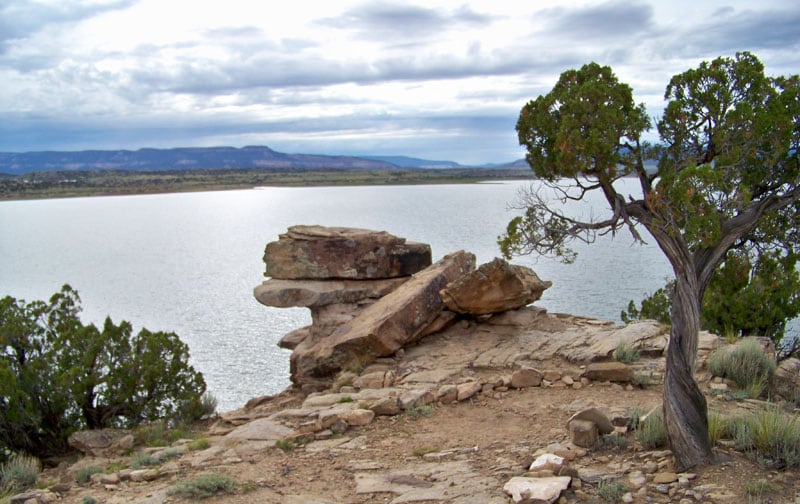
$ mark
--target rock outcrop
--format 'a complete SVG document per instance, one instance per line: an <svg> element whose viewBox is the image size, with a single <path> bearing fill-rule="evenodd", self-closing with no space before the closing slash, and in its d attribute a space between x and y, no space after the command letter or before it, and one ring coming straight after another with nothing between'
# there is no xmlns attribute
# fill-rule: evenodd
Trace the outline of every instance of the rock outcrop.
<svg viewBox="0 0 800 504"><path fill-rule="evenodd" d="M329 387L333 374L354 363L388 356L430 334L444 329L461 317L483 316L518 309L538 300L551 283L543 281L529 268L511 265L499 258L476 269L474 254L462 251L454 252L431 264L430 245L407 241L386 232L343 227L293 226L276 241L266 245L264 259L269 279L254 289L255 298L264 305L276 307L308 307L311 311L313 325L292 332L281 339L280 346L294 350L289 361L293 384L309 391Z"/></svg>

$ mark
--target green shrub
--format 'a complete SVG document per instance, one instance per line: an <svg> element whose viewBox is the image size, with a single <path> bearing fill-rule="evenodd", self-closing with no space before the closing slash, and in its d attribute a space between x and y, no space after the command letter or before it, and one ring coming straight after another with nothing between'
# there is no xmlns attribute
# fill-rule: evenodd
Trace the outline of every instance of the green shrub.
<svg viewBox="0 0 800 504"><path fill-rule="evenodd" d="M642 421L639 424L635 431L635 438L647 449L653 449L665 447L667 443L667 435L662 412L658 410L652 412Z"/></svg>
<svg viewBox="0 0 800 504"><path fill-rule="evenodd" d="M189 349L174 333L154 332L143 329L134 335L131 323L123 321L117 326L108 317L100 329L93 324L85 325L79 320L80 300L76 291L66 285L47 302L35 301L29 303L7 296L0 300L0 396L5 407L0 408L0 446L44 457L61 454L70 450L66 439L75 430L111 427L130 427L140 423L159 420L172 421L182 416L200 401L206 386L202 376L188 363Z"/></svg>
<svg viewBox="0 0 800 504"><path fill-rule="evenodd" d="M192 440L188 443L187 448L192 451L197 451L206 449L211 445L208 439L204 437Z"/></svg>
<svg viewBox="0 0 800 504"><path fill-rule="evenodd" d="M800 423L797 416L790 417L776 407L770 407L756 411L749 415L738 419L734 423L735 434L734 438L736 449L750 453L758 461L768 467L783 468L795 468L800 466Z"/></svg>
<svg viewBox="0 0 800 504"><path fill-rule="evenodd" d="M229 476L217 474L209 474L199 476L191 480L185 481L177 484L167 492L171 495L178 495L185 498L192 499L199 499L211 497L218 494L230 494L235 492L236 486L235 480Z"/></svg>
<svg viewBox="0 0 800 504"><path fill-rule="evenodd" d="M630 364L640 359L640 351L627 341L621 341L617 346L613 353L613 357L618 361L626 364Z"/></svg>
<svg viewBox="0 0 800 504"><path fill-rule="evenodd" d="M37 458L19 453L13 453L6 462L0 465L0 495L9 492L14 493L23 491L33 487L36 483L39 474L41 470L41 464Z"/></svg>
<svg viewBox="0 0 800 504"><path fill-rule="evenodd" d="M84 496L82 499L82 504L97 504L97 500L94 498L90 496Z"/></svg>
<svg viewBox="0 0 800 504"><path fill-rule="evenodd" d="M734 422L730 419L715 411L710 411L708 417L708 431L712 444L716 444L721 439L731 439L734 435Z"/></svg>
<svg viewBox="0 0 800 504"><path fill-rule="evenodd" d="M420 416L424 416L428 417L434 414L434 405L429 404L413 407L405 409L405 413L413 418L416 418Z"/></svg>
<svg viewBox="0 0 800 504"><path fill-rule="evenodd" d="M628 492L628 487L623 483L619 481L605 481L600 483L597 489L597 495L599 497L607 502L615 503L620 501L625 493Z"/></svg>
<svg viewBox="0 0 800 504"><path fill-rule="evenodd" d="M766 493L771 493L779 491L781 487L774 483L764 479L760 479L756 480L751 480L746 484L745 489L748 496L759 499Z"/></svg>
<svg viewBox="0 0 800 504"><path fill-rule="evenodd" d="M75 481L80 484L88 483L92 475L103 472L101 468L92 466L80 469L75 475Z"/></svg>
<svg viewBox="0 0 800 504"><path fill-rule="evenodd" d="M734 381L740 389L746 390L750 397L758 397L764 390L771 380L776 368L775 362L765 354L756 340L746 338L733 348L723 348L715 350L709 357L708 368L713 375L730 379Z"/></svg>

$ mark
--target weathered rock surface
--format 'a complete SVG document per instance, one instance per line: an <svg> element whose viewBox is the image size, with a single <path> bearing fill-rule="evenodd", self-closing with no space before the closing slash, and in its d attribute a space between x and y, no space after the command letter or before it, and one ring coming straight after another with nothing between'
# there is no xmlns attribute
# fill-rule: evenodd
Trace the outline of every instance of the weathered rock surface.
<svg viewBox="0 0 800 504"><path fill-rule="evenodd" d="M293 382L298 383L309 377L327 376L342 368L351 360L360 355L382 356L391 355L402 347L415 341L425 328L436 319L443 306L439 292L445 285L475 268L475 258L472 254L461 251L449 255L414 276L398 288L367 307L355 318L341 326L329 336L306 348L302 345L297 346L290 359L290 366Z"/></svg>
<svg viewBox="0 0 800 504"><path fill-rule="evenodd" d="M634 375L633 368L621 362L597 362L592 363L587 366L583 376L591 380L602 381L620 382L627 383L633 381Z"/></svg>
<svg viewBox="0 0 800 504"><path fill-rule="evenodd" d="M100 457L105 456L112 456L130 449L134 446L134 437L131 431L119 429L100 429L98 430L87 430L75 432L69 436L68 441L69 445L87 455Z"/></svg>
<svg viewBox="0 0 800 504"><path fill-rule="evenodd" d="M562 492L568 488L571 482L571 477L557 477L541 478L515 477L508 481L503 488L504 492L511 496L515 503L525 502L540 503L553 503L559 498Z"/></svg>
<svg viewBox="0 0 800 504"><path fill-rule="evenodd" d="M353 228L312 226L291 226L286 233L279 236L279 240L268 244L265 250L266 275L276 279L380 279L410 276L432 264L430 245L407 241L383 231L375 231Z"/></svg>
<svg viewBox="0 0 800 504"><path fill-rule="evenodd" d="M448 309L456 313L472 315L482 315L518 309L540 299L544 291L551 286L552 282L541 280L532 269L523 266L512 265L499 257L492 261L482 265L472 272L451 283L442 290L441 296Z"/></svg>
<svg viewBox="0 0 800 504"><path fill-rule="evenodd" d="M781 362L777 367L772 381L773 391L776 395L788 401L796 402L800 402L800 359L794 358L788 358Z"/></svg>
<svg viewBox="0 0 800 504"><path fill-rule="evenodd" d="M267 280L254 289L254 295L259 302L267 306L278 307L313 307L330 305L340 303L357 303L367 299L377 299L389 293L407 280L404 276L399 278L368 280L289 280L273 279Z"/></svg>

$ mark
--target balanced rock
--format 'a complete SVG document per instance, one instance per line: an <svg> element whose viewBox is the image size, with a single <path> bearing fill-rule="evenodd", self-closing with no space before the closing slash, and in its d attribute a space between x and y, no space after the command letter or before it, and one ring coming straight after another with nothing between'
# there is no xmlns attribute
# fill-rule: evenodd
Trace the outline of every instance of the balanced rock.
<svg viewBox="0 0 800 504"><path fill-rule="evenodd" d="M540 299L544 291L553 284L548 281L542 281L532 269L523 266L512 265L499 257L492 261L484 264L474 271L450 284L442 290L441 296L448 308L453 312L472 315L480 315L503 312L520 308Z"/></svg>
<svg viewBox="0 0 800 504"><path fill-rule="evenodd" d="M382 279L409 276L431 265L431 250L428 244L409 242L386 232L342 227L304 226L291 226L286 233L279 236L279 240L268 244L265 250L266 275L276 279Z"/></svg>
<svg viewBox="0 0 800 504"><path fill-rule="evenodd" d="M414 276L395 290L368 306L356 317L339 327L329 336L320 340L315 345L306 345L307 340L296 347L290 358L291 375L294 383L302 383L304 378L329 376L343 367L352 359L365 355L378 357L391 355L407 344L415 342L429 324L436 319L444 306L439 292L445 285L475 269L475 255L461 251L449 255Z"/></svg>

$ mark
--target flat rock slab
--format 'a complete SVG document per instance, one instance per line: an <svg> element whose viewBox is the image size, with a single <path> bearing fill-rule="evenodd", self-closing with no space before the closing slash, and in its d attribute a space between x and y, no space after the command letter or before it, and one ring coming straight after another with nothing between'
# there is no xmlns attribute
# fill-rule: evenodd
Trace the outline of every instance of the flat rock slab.
<svg viewBox="0 0 800 504"><path fill-rule="evenodd" d="M273 279L267 280L254 289L254 296L263 305L282 308L287 307L316 307L344 303L357 303L366 299L377 299L389 293L406 281L408 277L390 279L372 280L289 280Z"/></svg>
<svg viewBox="0 0 800 504"><path fill-rule="evenodd" d="M568 488L571 482L571 478L566 476L555 476L542 478L514 477L506 483L503 489L506 493L510 495L515 503L525 502L546 503L552 503L559 499L562 492Z"/></svg>
<svg viewBox="0 0 800 504"><path fill-rule="evenodd" d="M451 503L468 502L477 502L493 504L505 503L506 499L496 490L497 482L493 479L481 475L465 461L453 461L449 462L424 463L398 470L361 472L355 474L356 494L366 494L387 492L397 495L389 502L393 504L426 501Z"/></svg>
<svg viewBox="0 0 800 504"><path fill-rule="evenodd" d="M291 226L286 233L279 236L279 240L268 244L265 250L266 275L276 279L379 279L409 276L431 265L431 250L428 244L409 242L386 232L354 228L313 226Z"/></svg>
<svg viewBox="0 0 800 504"><path fill-rule="evenodd" d="M255 441L269 441L273 442L282 439L291 434L291 429L269 418L261 418L240 426L224 436L228 440Z"/></svg>

